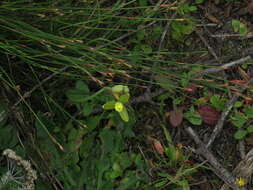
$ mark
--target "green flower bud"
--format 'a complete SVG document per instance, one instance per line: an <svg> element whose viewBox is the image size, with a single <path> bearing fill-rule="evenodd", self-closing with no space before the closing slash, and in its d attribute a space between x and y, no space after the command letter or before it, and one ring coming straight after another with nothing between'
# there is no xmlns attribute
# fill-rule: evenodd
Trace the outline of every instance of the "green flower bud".
<svg viewBox="0 0 253 190"><path fill-rule="evenodd" d="M112 93L120 93L124 90L124 86L122 85L116 85L111 88L112 89Z"/></svg>

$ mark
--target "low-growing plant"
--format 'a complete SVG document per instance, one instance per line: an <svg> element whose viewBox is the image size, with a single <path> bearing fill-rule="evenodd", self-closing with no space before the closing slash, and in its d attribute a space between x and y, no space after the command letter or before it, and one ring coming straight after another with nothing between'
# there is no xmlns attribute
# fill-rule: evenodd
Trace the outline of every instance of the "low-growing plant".
<svg viewBox="0 0 253 190"><path fill-rule="evenodd" d="M233 125L237 128L237 130L234 135L234 138L238 140L243 139L245 138L247 134L253 133L253 125L251 121L253 117L253 106L243 106L243 104L241 101L237 101L235 104L235 108L234 112L230 115L230 120Z"/></svg>

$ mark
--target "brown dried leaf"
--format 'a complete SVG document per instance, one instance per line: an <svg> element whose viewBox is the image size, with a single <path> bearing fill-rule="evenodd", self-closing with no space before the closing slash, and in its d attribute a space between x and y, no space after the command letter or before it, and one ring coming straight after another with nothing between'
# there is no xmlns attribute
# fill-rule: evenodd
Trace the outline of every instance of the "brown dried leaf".
<svg viewBox="0 0 253 190"><path fill-rule="evenodd" d="M164 153L164 149L160 141L159 141L155 139L153 139L153 145L156 151L161 155L165 154Z"/></svg>
<svg viewBox="0 0 253 190"><path fill-rule="evenodd" d="M170 112L170 119L169 117L170 122L173 127L177 127L181 125L183 118L183 114L181 109L174 109L174 110Z"/></svg>

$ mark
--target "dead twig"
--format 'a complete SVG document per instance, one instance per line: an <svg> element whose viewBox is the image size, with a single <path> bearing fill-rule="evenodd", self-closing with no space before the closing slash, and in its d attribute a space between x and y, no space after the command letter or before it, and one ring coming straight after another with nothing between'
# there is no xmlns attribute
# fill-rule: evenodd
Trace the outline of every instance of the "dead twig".
<svg viewBox="0 0 253 190"><path fill-rule="evenodd" d="M165 35L167 34L172 20L168 21L162 34L161 37L158 48L158 55L159 55L161 50L163 46L164 38L165 40ZM177 12L176 12L172 15L171 19L175 19L177 15Z"/></svg>
<svg viewBox="0 0 253 190"><path fill-rule="evenodd" d="M230 67L240 64L244 64L247 61L253 58L251 56L247 56L242 58L241 58L237 60L224 64L218 67L213 68L209 68L202 71L194 75L193 74L193 78L196 78L208 73L213 73L222 71L229 68Z"/></svg>
<svg viewBox="0 0 253 190"><path fill-rule="evenodd" d="M236 34L224 34L210 35L211 37L216 38L229 38L238 37L242 39L246 39L251 38L253 37L253 34L251 33L250 33L246 35Z"/></svg>
<svg viewBox="0 0 253 190"><path fill-rule="evenodd" d="M240 153L241 159L245 159L246 154L245 151L245 144L244 140L240 140L238 144L239 151Z"/></svg>
<svg viewBox="0 0 253 190"><path fill-rule="evenodd" d="M224 181L227 185L233 189L238 189L238 184L237 186L236 180L230 173L228 170L223 167L215 157L208 149L195 132L191 127L187 127L186 130L187 132L190 136L195 142L198 146L197 153L198 154L202 156L210 163L213 168L214 171L222 181Z"/></svg>
<svg viewBox="0 0 253 190"><path fill-rule="evenodd" d="M207 147L210 148L212 143L213 143L215 139L220 133L223 128L224 122L227 116L231 110L234 104L237 100L239 97L240 96L236 94L235 93L231 99L230 99L221 115L221 116L215 127L207 144ZM242 88L238 89L238 94L239 94L243 93L246 88L249 84L253 82L253 76Z"/></svg>
<svg viewBox="0 0 253 190"><path fill-rule="evenodd" d="M196 33L204 44L208 49L208 51L209 51L212 56L213 54L213 56L216 60L217 62L221 62L220 61L214 50L209 44L200 32L200 31L197 30L195 31Z"/></svg>

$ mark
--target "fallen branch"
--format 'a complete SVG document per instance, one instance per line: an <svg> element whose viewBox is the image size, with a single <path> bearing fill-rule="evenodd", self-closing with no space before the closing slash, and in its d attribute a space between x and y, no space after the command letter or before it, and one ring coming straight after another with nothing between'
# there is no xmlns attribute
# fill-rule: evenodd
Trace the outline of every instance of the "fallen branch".
<svg viewBox="0 0 253 190"><path fill-rule="evenodd" d="M210 164L213 168L214 171L219 178L226 183L226 185L230 187L235 190L238 189L238 185L237 185L235 177L231 175L229 171L223 167L215 157L208 149L204 143L203 143L195 132L191 127L187 127L186 130L187 132L190 136L195 142L198 146L198 148L196 151L196 153L204 157Z"/></svg>
<svg viewBox="0 0 253 190"><path fill-rule="evenodd" d="M222 65L218 67L213 68L209 68L202 71L192 76L194 78L196 78L208 73L214 73L222 71L229 68L230 67L240 64L244 64L247 61L253 58L250 56L245 56L247 57L241 58L240 59L227 63Z"/></svg>

